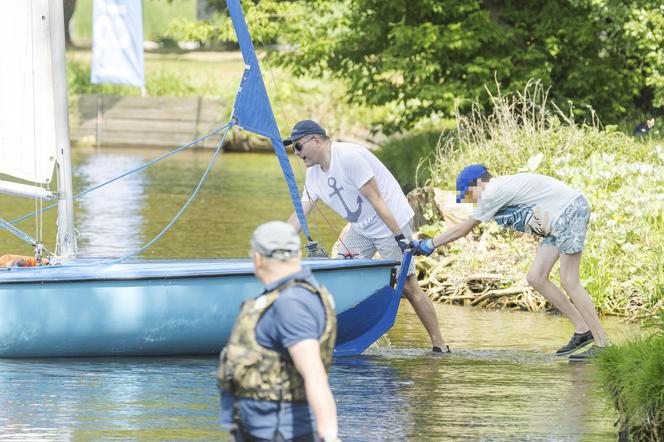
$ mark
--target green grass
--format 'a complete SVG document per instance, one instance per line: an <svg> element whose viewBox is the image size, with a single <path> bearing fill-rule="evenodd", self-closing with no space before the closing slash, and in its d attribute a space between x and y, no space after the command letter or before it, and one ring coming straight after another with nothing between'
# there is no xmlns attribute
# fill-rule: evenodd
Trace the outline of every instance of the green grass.
<svg viewBox="0 0 664 442"><path fill-rule="evenodd" d="M664 436L664 311L659 316L659 323L654 334L645 338L638 339L616 346L609 346L598 358L599 374L604 387L613 400L620 414L620 431L629 434L631 441L663 440Z"/></svg>
<svg viewBox="0 0 664 442"><path fill-rule="evenodd" d="M165 36L168 25L176 18L182 18L194 20L196 17L196 0L143 0L143 14L144 40L158 41ZM92 39L92 15L93 11L92 0L78 0L75 12L70 25L72 30L72 38L75 44L85 46L89 46Z"/></svg>
<svg viewBox="0 0 664 442"><path fill-rule="evenodd" d="M189 53L145 53L145 69L146 89L148 96L194 96L221 97L231 101L237 91L243 68L242 58L239 52L217 53L199 52ZM69 89L70 95L85 94L126 95L140 95L140 89L135 87L108 84L98 85L90 83L90 74L91 54L90 50L76 49L67 52Z"/></svg>

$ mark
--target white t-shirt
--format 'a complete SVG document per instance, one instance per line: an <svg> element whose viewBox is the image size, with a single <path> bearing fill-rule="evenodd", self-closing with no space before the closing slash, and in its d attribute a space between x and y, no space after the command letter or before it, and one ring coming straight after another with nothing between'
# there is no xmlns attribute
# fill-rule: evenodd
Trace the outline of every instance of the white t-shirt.
<svg viewBox="0 0 664 442"><path fill-rule="evenodd" d="M582 193L551 177L530 173L522 173L513 175L497 177L490 180L483 191L477 204L472 213L472 218L485 223L493 217L498 224L511 229L544 237L549 236L556 221L564 209Z"/></svg>
<svg viewBox="0 0 664 442"><path fill-rule="evenodd" d="M389 171L369 150L358 144L343 142L333 142L331 146L331 158L328 172L324 172L318 164L306 170L305 191L302 198L303 202L310 200L321 200L341 216L351 223L351 227L358 233L369 238L382 238L394 235L378 215L373 207L360 192L360 188L368 182L371 178L375 178L380 194L400 227L407 225L414 213L396 180Z"/></svg>

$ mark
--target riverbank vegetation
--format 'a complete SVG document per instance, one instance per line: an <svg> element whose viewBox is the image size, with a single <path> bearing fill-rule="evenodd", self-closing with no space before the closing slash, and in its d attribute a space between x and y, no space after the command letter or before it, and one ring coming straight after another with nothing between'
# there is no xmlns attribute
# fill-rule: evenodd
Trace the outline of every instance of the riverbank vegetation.
<svg viewBox="0 0 664 442"><path fill-rule="evenodd" d="M652 335L609 347L599 355L597 362L603 386L612 399L620 415L619 424L620 440L631 441L664 441L664 312L660 312L658 320L652 327Z"/></svg>
<svg viewBox="0 0 664 442"><path fill-rule="evenodd" d="M453 191L456 174L467 164L484 163L495 175L534 172L552 176L583 192L591 203L592 213L581 270L582 281L592 296L600 312L638 318L650 317L664 308L664 147L662 143L642 141L617 131L613 126L603 126L596 118L579 124L570 111L564 111L548 101L548 91L537 83L532 83L521 93L489 95L493 110L487 114L477 107L469 115L457 117L457 130L440 140L428 185ZM527 236L519 237L491 223L482 225L475 234L453 243L438 254L420 261L421 281L435 299L451 302L463 302L490 307L524 308L530 310L549 308L542 298L528 287L525 276L537 246L537 241ZM431 222L420 230L432 237L450 223L443 212L443 220L436 219L437 211L429 207L425 211Z"/></svg>

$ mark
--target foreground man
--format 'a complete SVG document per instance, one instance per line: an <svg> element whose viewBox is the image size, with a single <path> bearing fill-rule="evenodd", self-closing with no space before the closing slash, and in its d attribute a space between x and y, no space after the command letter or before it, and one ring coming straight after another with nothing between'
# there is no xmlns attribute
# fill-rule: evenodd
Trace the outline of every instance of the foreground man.
<svg viewBox="0 0 664 442"><path fill-rule="evenodd" d="M305 217L311 212L318 200L322 201L350 223L351 227L340 239L345 256L371 259L377 251L383 259L401 261L412 234L410 223L414 213L396 180L384 165L364 147L353 143L333 142L319 124L311 120L302 120L295 125L289 138L283 141L285 146L292 145L294 154L303 160L307 168L302 203ZM403 292L430 336L434 353L450 353L442 337L433 303L424 293L417 282L414 263L411 262ZM299 230L301 226L294 212L287 221Z"/></svg>
<svg viewBox="0 0 664 442"><path fill-rule="evenodd" d="M587 351L569 356L569 361L583 361L593 358L600 349L608 344L608 339L602 327L590 297L580 281L579 271L590 212L589 203L580 192L551 177L529 173L498 177L493 177L484 166L477 164L465 167L457 178L457 203L464 200L477 204L471 215L465 220L445 230L432 239L412 242L415 255L430 255L436 247L452 242L466 235L478 224L494 219L498 224L511 229L543 237L542 241L527 276L528 283L540 293L574 324L575 332L568 344L557 350L557 356L567 355L589 344L594 340L596 344ZM567 295L549 280L549 274L559 258L561 284Z"/></svg>
<svg viewBox="0 0 664 442"><path fill-rule="evenodd" d="M310 270L301 268L300 237L292 226L280 221L273 221L257 227L250 242L256 277L265 285L265 291L259 296L244 303L232 331L228 344L222 352L217 376L222 398L221 424L232 431L236 441L281 442L338 441L336 405L329 386L327 372L331 365L336 333L336 319L332 297L326 289L318 284Z"/></svg>

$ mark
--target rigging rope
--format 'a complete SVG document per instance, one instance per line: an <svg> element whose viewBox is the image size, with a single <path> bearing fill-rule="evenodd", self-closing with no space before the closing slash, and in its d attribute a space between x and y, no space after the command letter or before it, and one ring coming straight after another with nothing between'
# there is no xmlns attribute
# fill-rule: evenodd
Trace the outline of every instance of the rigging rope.
<svg viewBox="0 0 664 442"><path fill-rule="evenodd" d="M20 239L32 246L36 246L39 242L33 238L33 237L14 226L9 222L1 218L0 219L0 226Z"/></svg>
<svg viewBox="0 0 664 442"><path fill-rule="evenodd" d="M232 120L221 128L214 131L215 133L225 129L226 130L218 143L214 153L195 189L185 203L167 225L151 240L141 247L121 257L108 260L99 261L88 263L83 263L65 264L69 267L81 267L94 266L102 264L107 265L121 262L129 258L140 254L164 236L170 229L181 217L184 212L195 198L212 168L228 134L230 128L235 124ZM145 165L136 169L139 170L147 166Z"/></svg>
<svg viewBox="0 0 664 442"><path fill-rule="evenodd" d="M218 155L220 152L227 135L230 129L234 124L232 120L225 126L226 130L218 143L215 151L206 169L193 192L185 203L173 218L162 230L162 231L151 240L143 246L124 256L113 260L107 261L109 263L121 262L121 261L139 254L148 248L162 237L180 218L184 212L189 206L198 193L214 164Z"/></svg>
<svg viewBox="0 0 664 442"><path fill-rule="evenodd" d="M179 147L168 153L154 159L132 170L126 172L107 181L79 193L73 196L74 199L78 198L118 180L138 171L142 170L175 154L181 151L193 146L210 137L222 131L231 127L234 123L231 121L222 127L215 129L210 132L187 144ZM40 214L57 206L59 203L55 203L44 208L10 221L11 224L15 224L24 220Z"/></svg>
<svg viewBox="0 0 664 442"><path fill-rule="evenodd" d="M302 162L295 160L303 177L305 177L303 184L303 195L306 194L309 202L313 204L329 228L335 235L347 250L348 249L341 239L338 233L324 214L321 209L310 196L306 184L306 168L303 168ZM277 81L272 68L267 62L267 58L264 60L268 70L277 95L277 99L284 121L288 127L291 127L283 102ZM316 252L317 242L313 240L312 235L306 235L309 242L307 246L310 250L310 256L315 256ZM264 41L262 41L263 49L267 55L268 52L267 47ZM328 256L324 248L321 246L323 254L322 256ZM314 223L314 228L318 236L318 226Z"/></svg>

